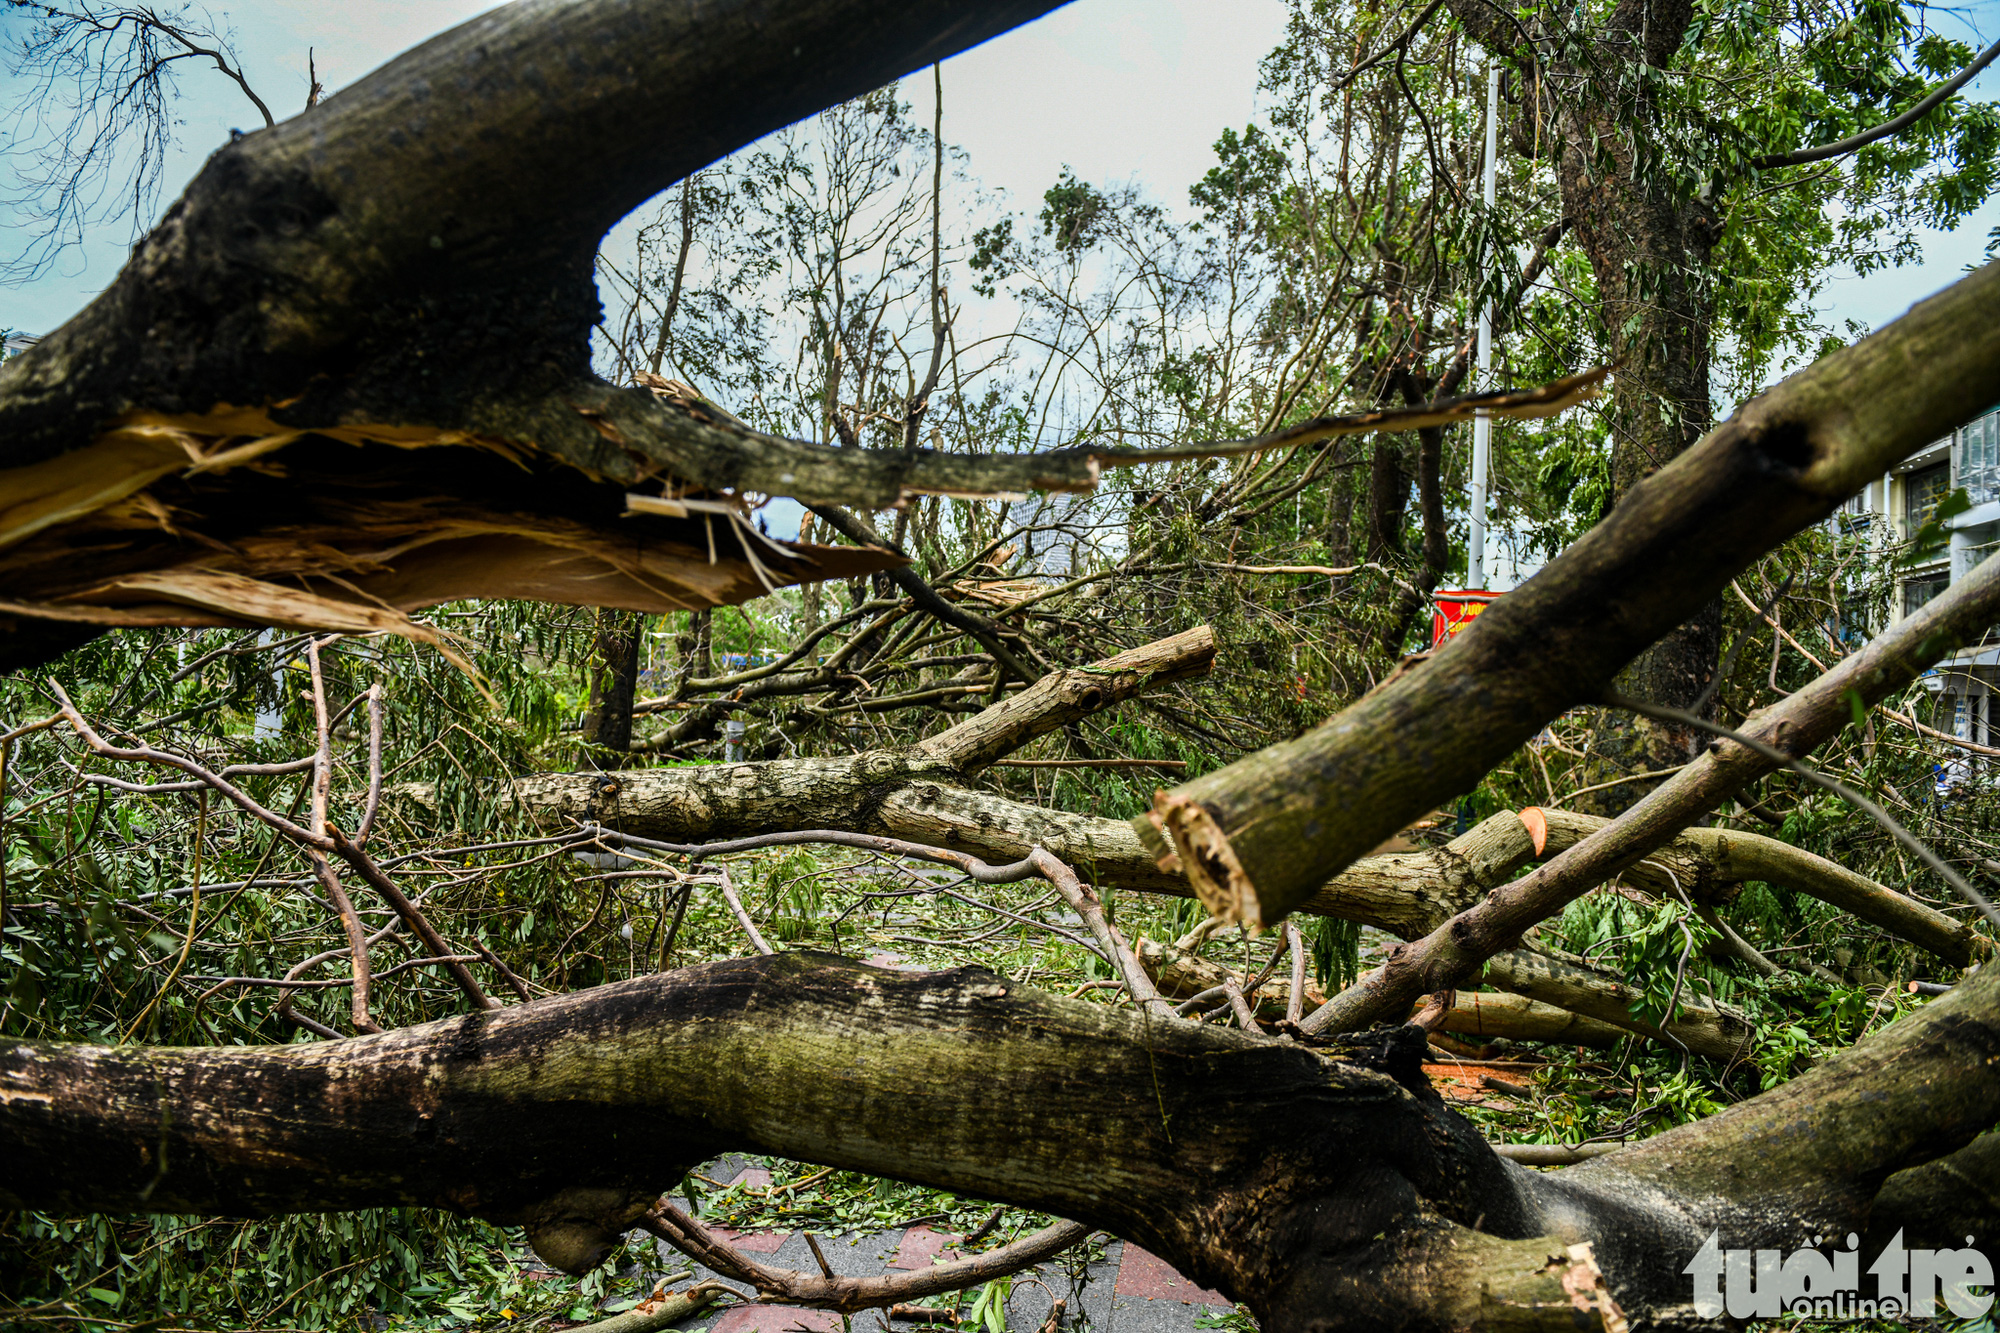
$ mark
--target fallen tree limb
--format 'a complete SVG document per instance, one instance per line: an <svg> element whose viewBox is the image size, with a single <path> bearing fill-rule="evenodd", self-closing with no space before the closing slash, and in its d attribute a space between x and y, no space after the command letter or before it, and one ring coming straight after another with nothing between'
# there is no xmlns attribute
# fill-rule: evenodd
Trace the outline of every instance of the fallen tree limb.
<svg viewBox="0 0 2000 1333"><path fill-rule="evenodd" d="M1698 902L1709 902L1722 886L1754 881L1768 881L1823 901L1919 946L1959 968L1991 955L1993 943L1965 924L1824 857L1764 835L1737 830L1689 828L1621 873L1627 882L1668 897L1679 887ZM1542 809L1548 831L1546 852L1557 855L1613 822L1610 818Z"/></svg>
<svg viewBox="0 0 2000 1333"><path fill-rule="evenodd" d="M1400 946L1378 967L1304 1021L1311 1031L1356 1028L1394 1016L1418 997L1474 977L1486 959L1517 944L1523 933L1593 887L1638 864L1725 798L1781 766L1775 759L1727 739L1717 744L1615 819L1517 881L1503 886L1413 944ZM1803 756L1850 721L1854 698L1866 708L1900 688L1972 635L1982 632L2000 611L2000 567L1982 566L1797 692L1745 722L1742 732L1786 755Z"/></svg>
<svg viewBox="0 0 2000 1333"><path fill-rule="evenodd" d="M1634 1031L1629 1022L1612 1024L1517 993L1458 991L1439 1025L1442 1031L1478 1037L1610 1047ZM1133 947L1135 956L1167 997L1178 1000L1191 998L1221 987L1230 971L1209 960L1142 937ZM1271 980L1258 989L1254 1004L1257 1017L1272 1022L1287 1016L1293 994L1290 981ZM1317 1008L1327 997L1309 980L1303 987L1304 1002ZM1591 979L1601 985L1612 980L1592 974Z"/></svg>
<svg viewBox="0 0 2000 1333"><path fill-rule="evenodd" d="M918 606L943 622L968 632L988 653L999 666L1031 686L1045 673L1024 661L1018 653L1002 641L1000 628L978 613L947 602L908 565L906 561L890 567L889 576ZM862 547L895 552L893 544L884 540L865 519L836 505L817 504L810 509L837 532Z"/></svg>
<svg viewBox="0 0 2000 1333"><path fill-rule="evenodd" d="M705 1310L722 1296L732 1294L732 1290L721 1283L710 1280L692 1284L684 1291L661 1290L641 1301L633 1309L572 1329L569 1333L656 1333Z"/></svg>
<svg viewBox="0 0 2000 1333"><path fill-rule="evenodd" d="M1496 954L1487 960L1483 977L1487 983L1562 1012L1582 1016L1620 1033L1635 1033L1691 1053L1722 1060L1748 1060L1754 1047L1755 1030L1748 1017L1735 1007L1686 996L1662 1022L1635 1014L1644 1008L1642 991L1579 959L1556 950L1519 948Z"/></svg>
<svg viewBox="0 0 2000 1333"><path fill-rule="evenodd" d="M1828 356L1764 394L1629 493L1609 517L1428 659L1413 664L1320 728L1159 795L1152 812L1133 826L1163 863L1185 874L1213 913L1258 928L1273 926L1358 855L1438 803L1464 791L1566 708L1597 699L1608 680L1640 651L1689 617L1760 553L1829 513L1866 481L1977 410L2000 362L2000 265L1987 265L1859 343Z"/></svg>
<svg viewBox="0 0 2000 1333"><path fill-rule="evenodd" d="M1499 1158L1424 1082L1422 1034L1404 1027L1316 1050L1230 1030L1050 998L975 969L918 976L797 953L700 967L368 1037L291 1047L121 1048L16 1040L0 1046L0 1201L10 1208L267 1214L416 1203L522 1224L543 1257L574 1272L594 1264L688 1167L728 1148L770 1152L1041 1208L1140 1242L1197 1281L1249 1302L1264 1328L1554 1328L1619 1327L1623 1317L1689 1321L1683 1266L1712 1227L1728 1226L1732 1246L1793 1249L1814 1234L1860 1227L1885 1179L1958 1152L2000 1117L2000 1084L1985 1072L2000 1055L2000 974L1982 974L1786 1085L1715 1116L1549 1176L1524 1171Z"/></svg>
<svg viewBox="0 0 2000 1333"><path fill-rule="evenodd" d="M663 1199L639 1221L640 1226L717 1272L752 1285L768 1300L851 1314L965 1288L1014 1273L1051 1259L1088 1238L1091 1228L1062 1221L996 1249L910 1272L860 1276L806 1273L770 1266L718 1241L704 1226Z"/></svg>

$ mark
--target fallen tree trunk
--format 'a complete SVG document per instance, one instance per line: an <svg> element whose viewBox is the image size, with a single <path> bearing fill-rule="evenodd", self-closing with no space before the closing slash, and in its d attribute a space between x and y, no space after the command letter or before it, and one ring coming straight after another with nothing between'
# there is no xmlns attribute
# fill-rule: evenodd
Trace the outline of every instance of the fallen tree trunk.
<svg viewBox="0 0 2000 1333"><path fill-rule="evenodd" d="M1482 979L1488 984L1563 1011L1593 1019L1615 1030L1638 1034L1697 1055L1727 1061L1750 1059L1757 1033L1747 1016L1734 1007L1687 994L1664 1021L1643 1017L1643 992L1579 958L1554 950L1522 948L1499 953L1488 960Z"/></svg>
<svg viewBox="0 0 2000 1333"><path fill-rule="evenodd" d="M37 1209L261 1214L419 1204L524 1224L539 1254L572 1272L590 1267L686 1168L724 1148L764 1151L1042 1208L1141 1242L1196 1280L1249 1303L1269 1333L1318 1328L1620 1328L1623 1316L1692 1325L1682 1267L1718 1225L1732 1247L1790 1248L1865 1223L1871 1199L1893 1174L1956 1152L2000 1118L2000 1083L1985 1072L2000 1055L2000 974L1983 975L1783 1087L1703 1121L1549 1176L1501 1161L1423 1080L1421 1031L1399 1028L1322 1049L1042 995L976 969L912 976L796 953L710 965L369 1037L289 1047L117 1048L15 1040L0 1048L0 1203Z"/></svg>
<svg viewBox="0 0 2000 1333"><path fill-rule="evenodd" d="M1960 968L1991 955L1993 943L1966 924L1826 858L1774 838L1739 830L1691 827L1622 871L1624 881L1670 899L1683 891L1698 904L1717 901L1728 886L1763 880L1816 898L1913 943ZM1543 855L1558 855L1613 822L1606 817L1543 809L1538 811L1548 832Z"/></svg>
<svg viewBox="0 0 2000 1333"><path fill-rule="evenodd" d="M1615 1045L1636 1030L1628 1025L1606 1022L1517 993L1501 993L1456 991L1451 1009L1443 1015L1438 1026L1444 1031L1479 1037L1606 1047ZM1184 1000L1221 988L1225 978L1234 975L1221 965L1175 948L1142 938L1134 944L1134 954L1165 997ZM1288 977L1274 977L1263 984L1249 1001L1259 1019L1275 1022L1285 1016L1292 993ZM1308 980L1303 988L1304 1003L1316 1007L1327 999L1319 987ZM1609 981L1592 974L1592 981Z"/></svg>
<svg viewBox="0 0 2000 1333"><path fill-rule="evenodd" d="M1869 707L1903 686L1972 635L1984 631L2000 608L2000 566L1985 564L1797 692L1747 720L1740 734L1771 749L1772 755L1734 740L1723 740L1600 829L1411 944L1399 947L1378 967L1304 1021L1309 1030L1356 1029L1387 1019L1420 995L1466 983L1492 955L1514 946L1525 932L1611 876L1634 867L1725 798L1781 766L1784 757L1802 757L1849 722L1853 700Z"/></svg>
<svg viewBox="0 0 2000 1333"><path fill-rule="evenodd" d="M1164 792L1133 828L1164 863L1184 873L1214 914L1255 927L1272 927L1354 859L1427 810L1462 793L1567 708L1596 701L1619 670L1645 648L1692 616L1757 556L1826 515L1874 476L1983 408L2000 362L2000 264L1989 264L1869 337L1816 362L1749 403L1704 439L1631 489L1611 515L1435 653L1399 672L1319 729Z"/></svg>

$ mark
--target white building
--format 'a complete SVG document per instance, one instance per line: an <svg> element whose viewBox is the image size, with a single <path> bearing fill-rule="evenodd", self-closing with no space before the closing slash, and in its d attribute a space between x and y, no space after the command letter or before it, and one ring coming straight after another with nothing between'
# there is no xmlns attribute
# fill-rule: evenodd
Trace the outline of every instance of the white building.
<svg viewBox="0 0 2000 1333"><path fill-rule="evenodd" d="M1962 487L1972 507L1946 520L1949 541L1930 558L1900 569L1887 614L1891 624L1917 609L1983 561L2000 543L2000 407L1995 407L1910 456L1845 504L1837 519L1847 530L1871 533L1886 547L1905 547L1934 516L1940 502ZM1940 699L1939 715L1951 722L1948 729L1963 740L1992 745L2000 716L1991 699L2000 686L2000 644L1990 632L1981 641L1950 656L1924 678Z"/></svg>

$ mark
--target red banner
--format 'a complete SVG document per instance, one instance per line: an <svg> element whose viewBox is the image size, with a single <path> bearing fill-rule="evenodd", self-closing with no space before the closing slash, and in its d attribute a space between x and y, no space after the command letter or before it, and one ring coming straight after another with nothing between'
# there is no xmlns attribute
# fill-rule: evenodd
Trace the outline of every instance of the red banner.
<svg viewBox="0 0 2000 1333"><path fill-rule="evenodd" d="M1431 647L1435 648L1460 631L1502 594L1480 590L1440 590L1434 594L1435 602Z"/></svg>

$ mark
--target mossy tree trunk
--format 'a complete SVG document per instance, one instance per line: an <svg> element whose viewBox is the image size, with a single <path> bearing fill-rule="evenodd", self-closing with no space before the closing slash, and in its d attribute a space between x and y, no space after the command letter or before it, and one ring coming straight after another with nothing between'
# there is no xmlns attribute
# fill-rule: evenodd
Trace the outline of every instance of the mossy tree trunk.
<svg viewBox="0 0 2000 1333"><path fill-rule="evenodd" d="M1266 1330L1616 1327L1617 1310L1659 1326L1695 1323L1683 1266L1712 1228L1725 1227L1731 1246L1792 1250L1823 1234L1865 1229L1874 1196L1889 1183L1910 1215L2000 1223L1990 1200L1942 1213L1925 1178L1900 1188L1896 1176L1953 1154L1991 1186L1992 1155L1958 1153L2000 1118L2000 973L1977 975L1947 996L1775 1091L1582 1166L1543 1176L1501 1160L1424 1079L1421 1029L1383 1029L1323 1049L1048 996L978 969L912 976L822 955L790 954L709 965L378 1035L288 1048L142 1048L13 1041L0 1048L0 1205L41 1209L266 1214L425 1204L524 1226L540 1254L572 1271L589 1268L690 1167L723 1149L759 1150L1040 1208L1144 1243L1192 1277L1251 1305Z"/></svg>

